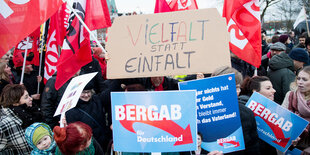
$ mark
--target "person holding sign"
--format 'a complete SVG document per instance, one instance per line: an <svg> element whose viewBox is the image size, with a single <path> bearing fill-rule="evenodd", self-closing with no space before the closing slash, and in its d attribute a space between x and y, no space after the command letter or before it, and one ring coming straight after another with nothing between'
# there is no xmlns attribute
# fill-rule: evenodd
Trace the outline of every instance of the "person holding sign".
<svg viewBox="0 0 310 155"><path fill-rule="evenodd" d="M239 101L239 106L240 116L243 133L244 140L245 146L245 150L240 151L232 153L230 154L245 154L258 155L260 154L259 145L259 139L257 131L257 127L253 112ZM218 68L213 72L211 76L217 76L226 74L233 73L235 74L236 86L237 95L241 94L240 93L240 87L241 83L243 80L242 74L240 72L233 68L227 66L223 66L223 67Z"/></svg>
<svg viewBox="0 0 310 155"><path fill-rule="evenodd" d="M310 120L310 66L307 66L302 69L299 73L296 78L295 83L292 83L291 87L293 87L297 90L290 91L286 94L285 98L282 104L282 107L286 108L292 112L303 118L309 122ZM309 130L310 126L308 125L304 131L300 136L300 139L296 140L297 144L293 143L298 149L303 150L307 149L309 154L310 146L310 141Z"/></svg>
<svg viewBox="0 0 310 155"><path fill-rule="evenodd" d="M251 78L249 77L248 77L244 80L242 85L241 88L241 94L238 98L240 104L241 103L245 105L248 101L253 92L257 92L269 99L273 101L274 99L274 95L276 91L273 88L272 84L269 78L265 76L255 76ZM261 154L265 154L276 155L277 153L276 149L265 142L261 140L260 141L260 148Z"/></svg>
<svg viewBox="0 0 310 155"><path fill-rule="evenodd" d="M68 123L72 123L78 121L85 123L91 127L93 131L93 135L94 137L98 142L101 146L103 150L106 150L107 145L111 138L111 131L106 124L106 110L110 109L111 108L107 106L110 105L109 98L109 90L102 91L100 94L96 95L94 89L93 90L94 86L93 83L88 83L85 87L81 94L78 102L76 106L72 109L66 112L66 119Z"/></svg>

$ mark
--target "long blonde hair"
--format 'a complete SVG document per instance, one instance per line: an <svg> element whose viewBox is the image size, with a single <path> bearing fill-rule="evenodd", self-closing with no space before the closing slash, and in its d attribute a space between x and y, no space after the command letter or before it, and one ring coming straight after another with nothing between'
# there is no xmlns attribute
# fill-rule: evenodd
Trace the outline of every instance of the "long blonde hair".
<svg viewBox="0 0 310 155"><path fill-rule="evenodd" d="M8 74L5 70L7 66L7 63L2 62L1 64L0 62L0 79L2 79L6 81L10 82L10 78Z"/></svg>

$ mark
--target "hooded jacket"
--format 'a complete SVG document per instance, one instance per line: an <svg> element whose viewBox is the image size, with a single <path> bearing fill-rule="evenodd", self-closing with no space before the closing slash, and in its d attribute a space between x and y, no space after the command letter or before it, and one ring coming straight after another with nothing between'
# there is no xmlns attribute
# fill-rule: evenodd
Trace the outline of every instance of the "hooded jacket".
<svg viewBox="0 0 310 155"><path fill-rule="evenodd" d="M292 59L284 52L281 53L281 54L273 56L269 62L269 66L270 70L268 72L267 76L269 77L276 92L274 96L274 101L279 104L282 104L282 102L286 94L290 89L290 85L295 79L295 75L294 71L295 71L294 67L294 63Z"/></svg>
<svg viewBox="0 0 310 155"><path fill-rule="evenodd" d="M32 149L31 155L52 155L52 152L55 151L56 145L56 143L54 139L53 138L53 133L49 126L47 124L43 123L33 123L33 124L26 128L25 132L25 136L26 140L29 145L33 150ZM48 130L52 140L51 144L49 148L45 150L39 150L33 143L33 135L36 128L40 127L41 126Z"/></svg>

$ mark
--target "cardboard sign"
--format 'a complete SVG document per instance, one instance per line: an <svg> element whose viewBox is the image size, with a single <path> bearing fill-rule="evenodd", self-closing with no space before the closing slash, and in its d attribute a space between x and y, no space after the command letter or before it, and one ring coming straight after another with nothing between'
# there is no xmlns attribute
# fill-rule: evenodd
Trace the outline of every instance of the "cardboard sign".
<svg viewBox="0 0 310 155"><path fill-rule="evenodd" d="M308 121L307 121L272 101L260 94L255 92L247 102L246 106L250 108L254 113L257 124L257 129L259 137L260 138L282 152L284 152L288 149L292 142L294 140L300 135L308 124Z"/></svg>
<svg viewBox="0 0 310 155"><path fill-rule="evenodd" d="M196 91L163 91L159 92L111 92L112 106L113 138L114 148L115 151L134 152L178 152L183 151L196 150L197 148L196 133L197 135L196 112L195 99Z"/></svg>
<svg viewBox="0 0 310 155"><path fill-rule="evenodd" d="M222 66L230 66L229 39L225 19L221 17L215 8L213 9L193 10L144 15L138 15L115 18L112 26L109 30L109 41L107 45L107 49L110 59L107 66L107 76L109 79L122 78L147 77L190 74L201 73L210 73L215 69Z"/></svg>
<svg viewBox="0 0 310 155"><path fill-rule="evenodd" d="M229 74L225 75L198 80L179 82L179 90L197 90L197 118L198 130L202 135L203 138L201 147L206 150L211 152L217 150L226 153L245 149L240 117L237 96L236 92L235 75L233 74Z"/></svg>
<svg viewBox="0 0 310 155"><path fill-rule="evenodd" d="M62 114L76 106L80 96L84 88L87 84L98 72L94 72L94 73L85 74L75 77L71 80L64 93L58 106L54 115L54 117L58 115Z"/></svg>

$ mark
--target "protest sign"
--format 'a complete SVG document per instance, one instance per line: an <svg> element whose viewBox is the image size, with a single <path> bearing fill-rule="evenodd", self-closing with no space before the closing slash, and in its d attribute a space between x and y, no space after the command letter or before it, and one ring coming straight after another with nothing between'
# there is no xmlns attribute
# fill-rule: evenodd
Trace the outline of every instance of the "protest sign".
<svg viewBox="0 0 310 155"><path fill-rule="evenodd" d="M197 135L196 112L195 99L196 91L163 91L159 92L111 92L112 110L113 134L114 151L135 152L178 152L183 151L196 150L197 148L196 133Z"/></svg>
<svg viewBox="0 0 310 155"><path fill-rule="evenodd" d="M109 41L107 44L107 49L110 59L107 66L107 76L109 79L122 78L145 77L172 75L177 75L201 73L209 73L221 66L230 66L229 39L225 19L221 17L215 8L211 9L192 10L153 14L147 15L138 15L115 18L112 26L109 30Z"/></svg>
<svg viewBox="0 0 310 155"><path fill-rule="evenodd" d="M58 106L54 115L54 117L58 115L62 114L71 109L75 107L84 88L87 84L98 72L93 72L95 73L84 74L76 77L71 80L64 93Z"/></svg>
<svg viewBox="0 0 310 155"><path fill-rule="evenodd" d="M241 150L245 148L243 137L242 128L240 118L236 90L235 77L234 73L225 75L214 77L198 80L179 82L179 90L197 90L197 118L198 130L203 136L202 143L201 147L208 151L213 151L217 150L222 151L225 153Z"/></svg>
<svg viewBox="0 0 310 155"><path fill-rule="evenodd" d="M282 152L284 152L288 149L292 142L294 140L300 135L308 124L308 121L307 121L272 101L260 94L255 91L248 101L246 105L249 108L253 111L257 124L257 129L259 137L260 138Z"/></svg>

